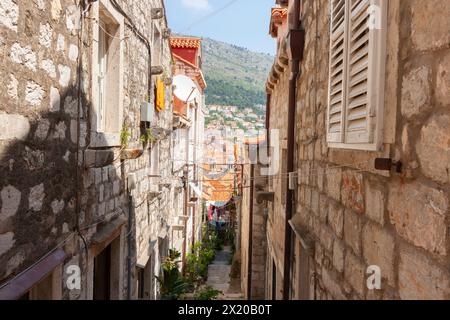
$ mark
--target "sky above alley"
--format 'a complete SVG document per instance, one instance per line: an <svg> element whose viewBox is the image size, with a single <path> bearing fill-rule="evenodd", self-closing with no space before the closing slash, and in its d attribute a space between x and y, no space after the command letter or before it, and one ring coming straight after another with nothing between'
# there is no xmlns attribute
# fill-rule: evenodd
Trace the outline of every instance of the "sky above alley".
<svg viewBox="0 0 450 320"><path fill-rule="evenodd" d="M270 9L274 4L275 0L165 0L166 7L169 25L173 32L187 35L191 35L210 38L229 43L254 51L272 54L272 56L275 52L275 41L268 35L270 16Z"/></svg>

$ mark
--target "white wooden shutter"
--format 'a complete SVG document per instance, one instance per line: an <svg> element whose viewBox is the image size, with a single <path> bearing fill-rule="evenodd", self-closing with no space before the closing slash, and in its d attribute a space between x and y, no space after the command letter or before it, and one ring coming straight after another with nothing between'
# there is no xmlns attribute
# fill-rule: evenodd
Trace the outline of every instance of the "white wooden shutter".
<svg viewBox="0 0 450 320"><path fill-rule="evenodd" d="M344 125L345 85L346 63L347 31L347 27L346 23L348 14L346 0L331 0L331 20L330 43L330 56L329 97L327 127L327 142L339 143L343 142Z"/></svg>
<svg viewBox="0 0 450 320"><path fill-rule="evenodd" d="M98 114L98 131L104 131L106 128L106 112L105 107L106 103L106 87L107 65L107 36L105 32L106 26L101 20L99 26L98 54L98 100L97 104L98 106L97 110Z"/></svg>
<svg viewBox="0 0 450 320"><path fill-rule="evenodd" d="M378 23L371 25L371 17L379 22L385 21L386 9L380 6L386 1L382 0L346 0L349 2L348 43L346 94L345 133L345 144L372 144L378 141L377 137L381 127L378 117L382 117L383 103L384 65L385 45L383 45L385 28L384 24Z"/></svg>

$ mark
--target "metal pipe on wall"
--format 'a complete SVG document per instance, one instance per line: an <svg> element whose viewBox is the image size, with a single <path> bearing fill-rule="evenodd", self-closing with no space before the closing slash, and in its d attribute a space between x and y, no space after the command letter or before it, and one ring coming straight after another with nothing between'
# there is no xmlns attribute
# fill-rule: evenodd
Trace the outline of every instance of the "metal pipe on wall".
<svg viewBox="0 0 450 320"><path fill-rule="evenodd" d="M253 238L253 215L254 207L253 209L254 195L254 187L255 165L251 163L250 172L250 197L249 220L249 224L248 235L249 239L248 244L248 259L247 282L247 299L251 301L252 289L251 291L252 279L252 267L253 241L252 236Z"/></svg>
<svg viewBox="0 0 450 320"><path fill-rule="evenodd" d="M296 109L297 80L300 70L300 56L294 53L293 33L300 29L300 0L294 0L292 16L292 20L290 23L290 41L289 43L291 52L290 59L291 72L289 82L288 116L287 159L287 172L294 172L295 151L295 131ZM294 201L293 197L294 193L290 188L289 183L289 179L287 179L286 198L285 224L284 255L283 286L283 300L289 300L290 296L290 282L291 260L291 241L292 233L289 222L293 214Z"/></svg>

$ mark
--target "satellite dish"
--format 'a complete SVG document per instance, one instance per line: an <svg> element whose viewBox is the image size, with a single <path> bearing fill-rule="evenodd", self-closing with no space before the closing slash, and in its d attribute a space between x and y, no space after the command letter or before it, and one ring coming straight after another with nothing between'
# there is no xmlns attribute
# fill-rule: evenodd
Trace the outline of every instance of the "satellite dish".
<svg viewBox="0 0 450 320"><path fill-rule="evenodd" d="M190 102L194 100L200 93L195 83L188 77L184 75L178 75L174 77L173 82L174 87L175 85L174 95L179 99L182 101L186 102Z"/></svg>

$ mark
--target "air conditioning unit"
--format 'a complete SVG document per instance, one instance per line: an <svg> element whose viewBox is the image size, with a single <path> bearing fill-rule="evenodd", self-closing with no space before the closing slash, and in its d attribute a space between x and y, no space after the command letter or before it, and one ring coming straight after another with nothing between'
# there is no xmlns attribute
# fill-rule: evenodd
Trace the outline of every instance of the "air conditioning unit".
<svg viewBox="0 0 450 320"><path fill-rule="evenodd" d="M147 102L143 102L141 105L141 122L152 122L154 118L155 114L154 108L152 103Z"/></svg>

